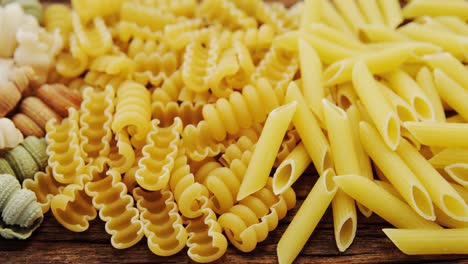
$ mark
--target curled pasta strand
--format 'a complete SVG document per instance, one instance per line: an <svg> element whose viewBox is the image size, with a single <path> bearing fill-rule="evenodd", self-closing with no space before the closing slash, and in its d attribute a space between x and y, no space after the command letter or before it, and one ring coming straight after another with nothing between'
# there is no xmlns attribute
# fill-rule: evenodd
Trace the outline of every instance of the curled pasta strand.
<svg viewBox="0 0 468 264"><path fill-rule="evenodd" d="M134 206L134 201L132 196L127 193L128 191L124 183L121 182L121 174L112 168L105 173L98 174L93 181L86 184L85 189L87 194L92 197L92 202L95 208L99 210L99 215L100 219L106 222L105 227L106 232L111 235L111 243L114 248L121 249L128 248L134 245L140 241L144 234L144 228L139 216L139 212Z"/></svg>
<svg viewBox="0 0 468 264"><path fill-rule="evenodd" d="M156 52L151 54L139 53L135 56L134 60L137 66L136 71L133 75L134 79L138 82L144 85L149 83L154 86L158 86L166 79L177 70L179 66L177 55L172 52L168 52L160 53Z"/></svg>
<svg viewBox="0 0 468 264"><path fill-rule="evenodd" d="M69 115L58 125L55 119L53 119L47 123L46 127L47 135L46 134L47 147L46 152L49 157L48 165L52 168L54 179L61 183L68 184L77 182L79 174L83 172L85 165L83 154L80 149L79 128L79 114L77 110L73 108L69 108Z"/></svg>
<svg viewBox="0 0 468 264"><path fill-rule="evenodd" d="M51 167L47 166L44 172L40 171L35 174L33 179L28 179L24 180L22 185L24 189L25 188L30 190L34 192L37 198L37 200L42 210L43 214L49 211L52 199L56 195L63 191L64 186L58 182L53 178L52 171Z"/></svg>
<svg viewBox="0 0 468 264"><path fill-rule="evenodd" d="M122 4L125 0L102 0L98 1L92 0L72 0L72 4L73 10L75 10L82 21L86 23L96 17L104 17L112 15L118 13L121 8Z"/></svg>
<svg viewBox="0 0 468 264"><path fill-rule="evenodd" d="M164 103L156 101L152 103L152 108L153 118L160 120L162 126L167 126L171 124L176 117L180 117L184 126L191 124L196 125L203 119L202 115L202 111L203 105L199 103L193 103L186 101L180 104L173 102Z"/></svg>
<svg viewBox="0 0 468 264"><path fill-rule="evenodd" d="M151 39L133 38L130 42L127 49L127 53L130 58L135 59L135 58L138 54L143 53L147 55L149 55L153 53L158 52L160 53L169 51L169 48L164 44L163 44L162 40Z"/></svg>
<svg viewBox="0 0 468 264"><path fill-rule="evenodd" d="M159 31L153 31L147 26L141 26L134 22L124 21L119 21L113 29L112 32L112 36L122 41L126 42L133 38L137 38L147 40L158 40L162 39L162 33Z"/></svg>
<svg viewBox="0 0 468 264"><path fill-rule="evenodd" d="M14 122L7 118L0 118L0 150L6 149L9 148L13 148L20 144L24 139L23 135L20 130L16 128Z"/></svg>
<svg viewBox="0 0 468 264"><path fill-rule="evenodd" d="M166 79L165 79L160 88L153 89L152 98L152 103L159 102L169 103L170 102L179 100L179 96L182 90L185 86L182 79L181 71L178 70L173 73ZM153 113L154 115L154 110Z"/></svg>
<svg viewBox="0 0 468 264"><path fill-rule="evenodd" d="M89 68L92 71L105 73L111 75L129 76L131 74L135 71L136 65L139 62L135 62L122 53L118 55L107 55L99 56L98 58L94 59Z"/></svg>
<svg viewBox="0 0 468 264"><path fill-rule="evenodd" d="M44 25L48 32L52 32L56 29L59 29L61 35L64 42L64 46L68 46L68 39L70 34L73 30L71 15L71 9L67 6L63 4L51 4L46 7L44 11Z"/></svg>
<svg viewBox="0 0 468 264"><path fill-rule="evenodd" d="M151 122L152 126L152 131L147 134L146 143L142 150L143 157L139 162L139 168L135 175L136 180L140 186L148 190L154 191L164 189L168 185L170 176L177 153L178 146L180 141L180 135L182 128L182 122L180 118L176 117L172 125L168 127L158 127L159 120L155 119Z"/></svg>
<svg viewBox="0 0 468 264"><path fill-rule="evenodd" d="M164 41L168 44L168 46L175 50L181 50L189 44L192 39L197 33L197 31L201 29L203 25L203 20L196 18L195 19L183 20L174 24L169 24L164 27L164 33L163 37Z"/></svg>
<svg viewBox="0 0 468 264"><path fill-rule="evenodd" d="M105 73L92 71L88 71L84 77L84 82L89 85L95 87L95 89L97 89L104 90L108 85L114 88L115 91L126 80L125 76L115 75L110 75Z"/></svg>
<svg viewBox="0 0 468 264"><path fill-rule="evenodd" d="M245 155L250 155L257 141L258 141L259 135L255 134L256 133L251 133L251 135L245 135L240 137L235 143L228 146L224 152L219 159L219 162L224 166L229 167L232 162L237 159L242 160L246 160L242 157Z"/></svg>
<svg viewBox="0 0 468 264"><path fill-rule="evenodd" d="M272 188L272 179L269 178L267 185L259 191L243 199L236 205L231 208L228 212L221 215L218 220L219 223L223 228L229 240L235 247L244 252L249 252L255 249L257 243L265 240L269 232L275 229L278 225L278 221L285 217L288 210L294 208L296 201L296 196L293 189L289 188L282 194L278 196L274 195Z"/></svg>
<svg viewBox="0 0 468 264"><path fill-rule="evenodd" d="M202 17L206 18L208 21L221 23L222 25L233 30L241 28L252 28L257 27L257 21L253 18L249 16L240 9L237 8L236 5L229 1L215 0L204 0L199 7L198 14Z"/></svg>
<svg viewBox="0 0 468 264"><path fill-rule="evenodd" d="M80 75L87 69L89 62L88 56L79 44L75 35L71 33L69 42L70 42L69 52L63 52L59 54L57 58L56 71L65 77L76 77Z"/></svg>
<svg viewBox="0 0 468 264"><path fill-rule="evenodd" d="M187 240L187 232L184 228L182 218L179 214L177 205L174 200L174 197L171 191L165 190L150 192L138 187L133 190L133 196L136 201L137 207L140 212L140 219L144 226L144 231L145 235L148 239L147 242L148 246L153 253L159 256L170 256L176 254L184 248Z"/></svg>
<svg viewBox="0 0 468 264"><path fill-rule="evenodd" d="M133 22L140 26L148 26L152 30L162 30L165 25L174 23L176 21L176 17L172 14L164 11L156 7L141 5L137 3L131 2L124 2L120 11L120 16L121 20L126 21Z"/></svg>
<svg viewBox="0 0 468 264"><path fill-rule="evenodd" d="M288 9L281 3L266 3L262 1L257 6L256 11L256 15L257 19L266 24L270 24L274 27L276 32L280 34L289 31L294 30L299 28L299 21L296 17L289 13Z"/></svg>
<svg viewBox="0 0 468 264"><path fill-rule="evenodd" d="M89 25L85 26L76 13L72 13L72 22L73 28L79 44L85 53L91 57L97 57L104 54L110 50L111 50L113 42L111 34L109 30L101 17L95 17Z"/></svg>
<svg viewBox="0 0 468 264"><path fill-rule="evenodd" d="M119 172L120 173L124 173L130 169L134 163L135 159L135 153L129 138L128 134L124 131L123 131L116 134L115 139L111 139L110 144L110 152L108 158L109 159L108 164L110 168Z"/></svg>
<svg viewBox="0 0 468 264"><path fill-rule="evenodd" d="M88 162L99 157L107 157L110 152L110 143L112 136L111 125L114 109L114 99L115 93L113 87L107 86L104 91L99 92L88 86L83 92L83 97L84 99L81 105L80 126L79 134L80 136L80 145L85 161Z"/></svg>
<svg viewBox="0 0 468 264"><path fill-rule="evenodd" d="M275 30L273 26L269 24L263 24L257 28L249 28L242 30L238 30L233 33L233 39L241 42L251 51L261 50L268 49L271 45L275 36Z"/></svg>

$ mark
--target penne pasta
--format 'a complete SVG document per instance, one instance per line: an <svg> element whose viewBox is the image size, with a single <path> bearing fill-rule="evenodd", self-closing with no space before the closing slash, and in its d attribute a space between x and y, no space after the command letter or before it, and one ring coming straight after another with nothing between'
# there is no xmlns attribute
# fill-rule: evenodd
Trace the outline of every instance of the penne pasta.
<svg viewBox="0 0 468 264"><path fill-rule="evenodd" d="M357 4L367 23L365 24L377 24L384 25L384 19L379 9L378 5L377 0L357 0Z"/></svg>
<svg viewBox="0 0 468 264"><path fill-rule="evenodd" d="M303 29L308 25L314 22L318 22L322 19L321 18L322 0L305 0L304 3L303 11L302 11L300 28Z"/></svg>
<svg viewBox="0 0 468 264"><path fill-rule="evenodd" d="M252 156L239 189L237 196L238 201L263 188L266 184L271 170L283 139L294 115L297 107L297 102L290 102L271 111L268 116L257 143L252 154Z"/></svg>
<svg viewBox="0 0 468 264"><path fill-rule="evenodd" d="M279 263L292 263L304 246L328 207L336 193L337 187L333 180L335 175L333 169L327 169L319 178L311 190L278 242L277 249L277 254Z"/></svg>
<svg viewBox="0 0 468 264"><path fill-rule="evenodd" d="M309 43L315 50L319 56L321 61L325 64L331 64L337 61L356 56L364 52L354 49L344 46L340 43L339 44L323 38L313 35L309 33L304 33L301 37Z"/></svg>
<svg viewBox="0 0 468 264"><path fill-rule="evenodd" d="M460 86L467 90L468 90L468 79L465 77L468 76L468 69L457 59L449 53L443 52L444 53L439 53L426 55L422 57L423 61L434 70L437 69L443 72L453 80L457 82Z"/></svg>
<svg viewBox="0 0 468 264"><path fill-rule="evenodd" d="M441 225L452 228L468 228L468 222L466 221L459 221L452 218L439 209L437 207L435 211L436 213L436 221ZM468 189L464 188L464 187L457 184L451 183L450 184L457 192L463 199L468 205Z"/></svg>
<svg viewBox="0 0 468 264"><path fill-rule="evenodd" d="M416 139L420 142L425 145L431 146L446 147L456 147L463 148L468 147L468 123L454 123L432 122L405 122L404 125Z"/></svg>
<svg viewBox="0 0 468 264"><path fill-rule="evenodd" d="M403 9L403 16L406 18L413 18L426 15L431 16L456 16L464 20L468 20L468 3L463 0L453 0L449 1L441 0L413 0L406 5Z"/></svg>
<svg viewBox="0 0 468 264"><path fill-rule="evenodd" d="M292 121L303 142L305 147L311 158L313 163L319 174L324 172L324 170L333 166L329 144L318 122L313 114L307 106L304 99L295 82L291 82L287 90L285 98L285 103L296 101L297 103L297 108Z"/></svg>
<svg viewBox="0 0 468 264"><path fill-rule="evenodd" d="M395 28L403 22L403 14L398 0L378 0L381 12L382 12L385 19L386 25L392 28Z"/></svg>
<svg viewBox="0 0 468 264"><path fill-rule="evenodd" d="M359 33L358 35L360 40L362 41L371 43L376 42L387 42L406 41L410 40L407 37L391 28L384 25L376 24L367 24L360 27Z"/></svg>
<svg viewBox="0 0 468 264"><path fill-rule="evenodd" d="M385 96L387 100L392 106L394 110L399 118L400 122L411 121L417 121L417 118L418 119L414 110L409 104L394 92L386 85L382 82L378 82L377 84L382 91Z"/></svg>
<svg viewBox="0 0 468 264"><path fill-rule="evenodd" d="M419 86L423 91L425 93L431 104L434 112L434 121L445 122L446 118L442 102L436 88L434 79L431 73L427 67L423 67L416 73L416 80Z"/></svg>
<svg viewBox="0 0 468 264"><path fill-rule="evenodd" d="M400 96L407 102L409 103L414 111L420 120L430 121L434 120L434 111L432 105L427 97L416 81L403 71L399 70L395 70L384 75L384 78L389 82L389 86Z"/></svg>
<svg viewBox="0 0 468 264"><path fill-rule="evenodd" d="M466 121L465 119L458 114L452 116L447 118L446 121L446 122L451 123L465 123Z"/></svg>
<svg viewBox="0 0 468 264"><path fill-rule="evenodd" d="M431 220L435 220L434 209L431 198L426 190L417 177L398 155L388 147L380 137L376 129L366 122L360 122L360 138L363 146L367 153L383 173L389 181L398 191L404 198L407 203L420 215L425 219Z"/></svg>
<svg viewBox="0 0 468 264"><path fill-rule="evenodd" d="M399 143L400 135L400 126L397 115L388 102L385 96L379 88L371 73L365 64L361 61L356 64L353 70L353 86L375 125L382 136L386 144L392 149L396 149Z"/></svg>
<svg viewBox="0 0 468 264"><path fill-rule="evenodd" d="M405 127L401 127L401 136L402 138L407 140L410 144L418 150L418 151L421 150L421 144Z"/></svg>
<svg viewBox="0 0 468 264"><path fill-rule="evenodd" d="M452 16L440 16L438 17L434 17L434 21L435 20L453 32L457 34L464 35L468 35L468 26L465 21L464 21L458 17Z"/></svg>
<svg viewBox="0 0 468 264"><path fill-rule="evenodd" d="M448 175L449 177L459 184L467 188L468 188L468 164L464 163L454 163L456 164L452 164L445 167L444 170Z"/></svg>
<svg viewBox="0 0 468 264"><path fill-rule="evenodd" d="M353 32L357 33L358 30L360 26L365 24L366 23L363 16L354 0L333 0L331 1L335 4L334 5L346 22Z"/></svg>
<svg viewBox="0 0 468 264"><path fill-rule="evenodd" d="M432 157L429 161L434 168L443 168L446 166L457 163L464 163L468 164L468 148L460 148L454 147L456 148L447 148L442 150Z"/></svg>
<svg viewBox="0 0 468 264"><path fill-rule="evenodd" d="M455 190L431 165L423 156L406 141L402 140L397 150L398 155L399 155L420 181L427 191L435 205L446 214L455 220L468 222L468 206L459 194Z"/></svg>
<svg viewBox="0 0 468 264"><path fill-rule="evenodd" d="M410 255L443 254L468 254L468 247L466 246L468 243L468 229L451 229L429 230L405 229L389 229L387 228L382 230L396 246L404 253Z"/></svg>
<svg viewBox="0 0 468 264"><path fill-rule="evenodd" d="M351 29L343 18L338 12L330 0L321 0L322 4L322 20L328 25L332 27L347 33L350 35L353 33Z"/></svg>
<svg viewBox="0 0 468 264"><path fill-rule="evenodd" d="M381 217L386 221L398 228L408 228L431 229L441 229L441 227L434 222L424 219L405 203L369 179L358 175L345 175L341 176L335 176L334 180L338 187L357 201L361 203Z"/></svg>
<svg viewBox="0 0 468 264"><path fill-rule="evenodd" d="M332 42L343 46L344 47L354 50L367 51L368 48L357 39L339 30L322 23L312 23L306 27L307 32L311 34L322 38Z"/></svg>
<svg viewBox="0 0 468 264"><path fill-rule="evenodd" d="M351 80L354 66L360 61L363 61L367 66L371 73L376 74L388 72L393 70L399 66L408 59L412 51L410 47L402 45L398 46L391 46L387 48L374 51L350 58L336 61L325 69L323 75L325 86L330 86L346 82ZM333 48L329 46L328 49Z"/></svg>
<svg viewBox="0 0 468 264"><path fill-rule="evenodd" d="M350 82L338 85L336 93L336 101L338 105L339 106L343 109L347 109L352 105L356 104L358 100L358 97L351 83L348 83Z"/></svg>
<svg viewBox="0 0 468 264"><path fill-rule="evenodd" d="M288 189L299 178L309 165L311 161L310 157L303 143L302 142L294 148L289 154L280 164L276 170L273 176L273 183L272 183L274 195L279 195Z"/></svg>

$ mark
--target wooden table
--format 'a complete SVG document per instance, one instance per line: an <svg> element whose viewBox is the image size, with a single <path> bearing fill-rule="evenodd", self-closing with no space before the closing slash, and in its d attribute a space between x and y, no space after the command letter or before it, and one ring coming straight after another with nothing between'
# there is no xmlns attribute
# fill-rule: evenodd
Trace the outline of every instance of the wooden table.
<svg viewBox="0 0 468 264"><path fill-rule="evenodd" d="M49 212L45 217L43 224L29 239L24 241L0 239L0 263L124 263L188 263L193 262L187 257L185 249L173 257L159 257L151 253L146 244L146 238L130 249L122 250L114 249L110 243L110 237L104 230L104 224L99 218L91 222L91 227L84 233L74 233L61 226ZM358 226L356 238L350 248L344 253L340 253L335 245L331 210L328 210L325 216L317 227L303 250L296 260L296 263L438 263L468 263L468 256L460 255L408 256L400 252L383 233L381 229L391 226L375 215L368 219L361 215L358 216ZM294 185L297 195L298 202L296 206L270 235L264 242L258 244L256 249L250 253L242 253L230 245L225 255L216 263L277 263L276 244L289 223L316 180L316 176L305 175ZM287 5L291 5L296 0L283 0ZM46 2L66 2L58 0Z"/></svg>

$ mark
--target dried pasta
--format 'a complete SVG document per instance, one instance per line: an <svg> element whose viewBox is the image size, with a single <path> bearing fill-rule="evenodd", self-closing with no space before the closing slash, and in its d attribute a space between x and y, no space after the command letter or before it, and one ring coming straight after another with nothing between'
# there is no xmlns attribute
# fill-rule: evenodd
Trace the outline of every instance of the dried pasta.
<svg viewBox="0 0 468 264"><path fill-rule="evenodd" d="M44 25L48 32L53 32L55 29L59 29L63 41L65 46L67 46L70 34L73 30L71 15L71 10L68 6L61 4L51 4L45 8L44 13Z"/></svg>
<svg viewBox="0 0 468 264"><path fill-rule="evenodd" d="M62 192L64 186L58 182L53 178L52 171L51 167L47 166L44 172L40 171L36 172L33 179L26 179L22 184L23 188L28 189L34 192L37 198L37 200L42 210L43 214L49 211L52 199L56 195Z"/></svg>
<svg viewBox="0 0 468 264"><path fill-rule="evenodd" d="M0 118L0 150L6 149L9 148L13 148L15 147L23 141L23 134L16 128L14 124L10 119L6 118Z"/></svg>

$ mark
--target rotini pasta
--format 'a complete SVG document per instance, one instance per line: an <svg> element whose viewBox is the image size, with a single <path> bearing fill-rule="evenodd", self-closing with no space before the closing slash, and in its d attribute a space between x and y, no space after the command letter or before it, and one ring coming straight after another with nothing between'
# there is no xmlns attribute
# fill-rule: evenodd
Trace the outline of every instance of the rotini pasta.
<svg viewBox="0 0 468 264"><path fill-rule="evenodd" d="M194 35L197 34L197 30L201 29L203 25L203 21L197 18L196 19L184 20L174 24L169 24L164 27L164 33L163 37L165 42L174 50L180 50L184 48L191 40Z"/></svg>
<svg viewBox="0 0 468 264"><path fill-rule="evenodd" d="M109 168L115 170L120 173L124 173L128 171L133 165L135 161L135 153L129 138L128 134L124 131L115 134L115 139L111 139L110 144L110 152L108 156L109 161L108 162Z"/></svg>
<svg viewBox="0 0 468 264"><path fill-rule="evenodd" d="M120 11L121 6L124 1L122 0L106 0L102 1L84 0L72 0L72 7L77 13L81 20L85 23L97 17L104 17L116 14Z"/></svg>
<svg viewBox="0 0 468 264"><path fill-rule="evenodd" d="M76 77L80 75L85 71L88 66L89 60L88 56L82 48L78 43L77 37L73 34L71 34L69 40L69 52L62 52L57 56L56 71L60 74L66 77Z"/></svg>
<svg viewBox="0 0 468 264"><path fill-rule="evenodd" d="M140 186L148 190L154 191L164 189L168 185L171 173L177 153L178 146L180 141L180 135L182 128L182 122L180 118L176 117L172 125L168 127L158 127L159 121L156 119L151 122L152 126L152 130L148 134L145 145L142 150L143 156L139 162L139 168L136 172L135 177Z"/></svg>
<svg viewBox="0 0 468 264"><path fill-rule="evenodd" d="M277 33L283 33L290 30L298 29L300 21L290 14L283 4L279 3L274 3L268 4L262 1L257 4L255 15L261 22L272 25Z"/></svg>
<svg viewBox="0 0 468 264"><path fill-rule="evenodd" d="M23 188L28 189L34 192L37 198L37 200L42 210L43 214L49 211L52 199L56 195L62 192L64 186L58 182L53 178L52 171L51 167L47 166L44 172L40 171L36 172L33 179L26 179L22 184Z"/></svg>
<svg viewBox="0 0 468 264"><path fill-rule="evenodd" d="M120 16L121 20L126 21L133 22L140 26L148 26L152 30L162 30L165 25L174 23L176 21L176 17L173 14L165 12L162 10L152 6L147 6L141 5L137 3L127 1L123 3L122 7L120 10Z"/></svg>
<svg viewBox="0 0 468 264"><path fill-rule="evenodd" d="M99 210L99 217L106 222L105 228L107 233L111 235L111 242L112 246L118 249L122 249L130 247L134 245L141 240L144 234L144 228L142 223L139 218L139 212L134 206L134 201L132 196L128 195L126 186L121 181L121 176L119 172L113 169L111 169L106 172L95 176L92 182L87 183L85 189L87 194L92 197L92 202L95 208Z"/></svg>
<svg viewBox="0 0 468 264"><path fill-rule="evenodd" d="M152 192L146 191L140 188L133 189L133 195L136 201L138 210L140 211L140 219L144 226L144 231L145 235L148 239L148 246L153 253L160 256L170 256L176 254L184 248L187 241L187 232L183 225L182 218L179 214L177 205L174 200L172 192L166 189L160 191Z"/></svg>
<svg viewBox="0 0 468 264"><path fill-rule="evenodd" d="M107 55L99 56L98 58L94 59L89 68L92 71L105 73L111 75L116 75L127 76L131 74L135 71L136 66L136 62L133 61L124 54L120 54L118 55Z"/></svg>
<svg viewBox="0 0 468 264"><path fill-rule="evenodd" d="M92 57L96 57L102 55L111 50L113 42L111 34L105 23L102 18L98 17L93 18L92 23L84 24L80 19L78 15L72 12L72 22L74 33L80 46L86 54Z"/></svg>
<svg viewBox="0 0 468 264"><path fill-rule="evenodd" d="M217 22L228 28L233 30L241 28L253 28L257 27L257 21L253 18L249 16L241 10L237 8L235 4L229 1L211 0L204 0L199 7L198 12L199 15L204 18L211 22Z"/></svg>

